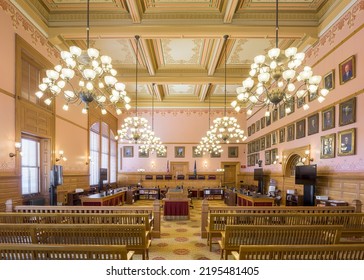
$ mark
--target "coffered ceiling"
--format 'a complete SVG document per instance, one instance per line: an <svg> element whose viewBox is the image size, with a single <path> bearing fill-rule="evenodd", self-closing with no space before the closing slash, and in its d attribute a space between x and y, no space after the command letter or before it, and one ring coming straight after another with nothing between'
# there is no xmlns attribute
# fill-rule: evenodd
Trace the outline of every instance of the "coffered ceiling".
<svg viewBox="0 0 364 280"><path fill-rule="evenodd" d="M113 58L113 65L118 71L118 80L125 83L128 94L135 101L136 77L135 35L141 36L138 63L138 107L150 107L152 91L156 95L155 106L168 108L177 107L208 107L208 96L211 96L211 106L224 107L225 101L224 34L229 35L227 46L226 81L227 107L235 96L235 90L248 74L248 70L254 56L264 53L275 45L275 0L139 0L90 0L90 45ZM86 0L10 0L24 11L26 15L49 39L60 50L66 49L71 45L76 44L85 49L86 43ZM279 0L279 46L284 49L290 46L295 46L302 51L315 42L320 34L333 19L349 4L350 0Z"/></svg>

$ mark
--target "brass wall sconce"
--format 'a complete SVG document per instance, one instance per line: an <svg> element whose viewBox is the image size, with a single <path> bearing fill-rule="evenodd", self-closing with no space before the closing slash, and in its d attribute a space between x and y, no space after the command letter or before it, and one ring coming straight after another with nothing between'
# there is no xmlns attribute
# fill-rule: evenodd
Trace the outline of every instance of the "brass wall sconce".
<svg viewBox="0 0 364 280"><path fill-rule="evenodd" d="M14 157L19 154L20 155L22 155L21 150L21 143L19 142L15 142L14 147L15 145L15 153L9 153L9 157L12 157L10 158Z"/></svg>
<svg viewBox="0 0 364 280"><path fill-rule="evenodd" d="M63 160L63 161L67 161L67 159L64 155L64 151L62 150L60 150L59 153L59 157L54 160L57 162Z"/></svg>

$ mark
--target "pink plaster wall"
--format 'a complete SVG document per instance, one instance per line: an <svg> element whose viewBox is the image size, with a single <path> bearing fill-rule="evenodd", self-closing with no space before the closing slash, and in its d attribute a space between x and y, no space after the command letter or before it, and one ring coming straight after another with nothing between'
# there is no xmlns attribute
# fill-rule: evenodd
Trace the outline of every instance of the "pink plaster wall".
<svg viewBox="0 0 364 280"><path fill-rule="evenodd" d="M249 142L275 130L297 121L319 111L320 123L320 132L294 141L281 143L271 148L278 148L280 156L283 150L307 145L311 145L311 154L320 171L343 172L364 171L364 148L359 139L363 139L364 135L363 126L364 126L363 109L364 103L363 88L364 73L363 69L364 61L364 52L363 45L364 31L363 27L364 19L364 1L358 1L338 21L334 23L330 29L321 36L318 42L306 52L306 65L315 65L313 69L315 74L324 75L333 69L335 70L335 87L329 94L326 100L321 104L315 100L309 103L310 108L307 112L301 108L296 110L293 114L289 115L254 134L248 138ZM356 128L356 154L351 156L337 156L331 159L320 159L320 140L321 136L339 132L351 128ZM339 106L338 104L352 95L357 95L357 106L356 123L340 127L339 124ZM356 63L356 78L342 85L339 82L339 64L344 61L352 55L355 55ZM333 105L336 107L336 128L321 132L321 111ZM247 124L249 126L257 120L261 118L264 112L260 112L248 119ZM267 170L275 172L280 172L282 167L278 164L263 167ZM260 151L260 158L264 160L264 151ZM245 169L251 172L254 167ZM307 134L307 118L306 120L306 136Z"/></svg>
<svg viewBox="0 0 364 280"><path fill-rule="evenodd" d="M232 162L240 162L243 166L246 162L245 149L246 144L228 144L231 146L238 146L239 153L238 158L228 158L227 151L227 145L223 145L224 152L222 153L221 158L211 158L210 155L205 155L201 158L192 158L192 147L197 145L203 136L205 136L209 126L209 117L208 110L204 109L159 109L154 111L154 130L156 135L161 138L162 142L167 146L167 158L158 158L153 154L148 158L139 158L137 146L134 144L134 157L122 159L121 168L119 167L119 171L124 172L135 172L138 168L143 168L147 171L154 172L166 172L167 166L167 161L180 161L189 162L189 170L193 173L194 163L196 159L196 166L198 171L203 172L209 172L216 171L217 168L221 168L221 161ZM228 116L232 116L236 117L241 127L245 129L246 125L245 118L242 114L228 112ZM175 146L185 146L185 158L175 158L174 153ZM138 110L138 115L147 119L151 125L152 119L150 110ZM210 115L211 125L215 118L223 116L223 110L219 109L214 109ZM119 126L121 125L125 116L119 119ZM131 111L127 116L134 116L135 112ZM120 144L119 148L125 146L130 144Z"/></svg>

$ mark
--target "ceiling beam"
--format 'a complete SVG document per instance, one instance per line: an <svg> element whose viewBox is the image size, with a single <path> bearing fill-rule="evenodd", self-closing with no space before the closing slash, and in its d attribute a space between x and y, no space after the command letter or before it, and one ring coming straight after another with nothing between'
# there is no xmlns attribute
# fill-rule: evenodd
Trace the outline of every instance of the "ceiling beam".
<svg viewBox="0 0 364 280"><path fill-rule="evenodd" d="M239 2L238 0L228 0L224 16L224 23L231 23L237 7Z"/></svg>

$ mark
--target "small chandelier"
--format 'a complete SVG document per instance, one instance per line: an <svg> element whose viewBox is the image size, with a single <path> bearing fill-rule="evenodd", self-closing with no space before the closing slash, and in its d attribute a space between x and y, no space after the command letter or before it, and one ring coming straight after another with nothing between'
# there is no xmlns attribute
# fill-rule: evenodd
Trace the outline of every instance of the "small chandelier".
<svg viewBox="0 0 364 280"><path fill-rule="evenodd" d="M225 98L224 117L217 118L213 121L213 125L210 131L210 135L211 133L216 140L216 144L223 143L227 143L234 142L238 143L246 140L247 137L244 134L244 130L240 129L240 125L237 123L237 119L234 117L230 117L226 116L226 100L227 96L226 81L226 62L227 60L226 55L226 51L228 35L224 35L225 52L224 57L225 55Z"/></svg>
<svg viewBox="0 0 364 280"><path fill-rule="evenodd" d="M145 142L140 146L140 150L147 153L148 152L153 153L155 151L158 156L164 156L167 152L166 148L162 143L162 142L158 136L157 138L154 134L154 85L153 83L152 98L152 126L149 137L148 136Z"/></svg>
<svg viewBox="0 0 364 280"><path fill-rule="evenodd" d="M134 117L127 117L122 125L120 130L118 130L118 139L129 141L129 143L139 144L143 144L151 141L154 136L154 132L151 129L146 119L142 117L138 117L138 109L137 105L138 101L138 62L139 46L139 42L140 36L136 35L135 37L136 41L136 96L135 100L136 100L135 112L136 112Z"/></svg>
<svg viewBox="0 0 364 280"><path fill-rule="evenodd" d="M90 0L87 0L87 50L83 50L76 46L71 46L68 51L62 51L61 56L62 60L60 64L54 67L54 69L46 70L46 77L42 79L42 83L39 86L40 91L35 92L36 96L40 99L45 95L46 99L44 100L45 104L50 105L55 98L62 92L65 102L63 109L67 111L69 108L69 104L85 104L81 113L88 114L89 104L93 103L100 108L103 115L107 113L106 107L112 107L119 116L122 112L122 107L129 111L130 107L130 98L126 95L125 84L118 82L115 77L118 72L113 68L111 56L101 55L97 49L89 47L89 4ZM76 77L79 78L77 89L74 85L78 83L71 80Z"/></svg>
<svg viewBox="0 0 364 280"><path fill-rule="evenodd" d="M198 146L196 147L195 152L197 155L209 153L212 154L217 154L222 152L223 151L221 145L217 144L218 138L217 140L216 136L209 131L208 130L206 136L202 137L200 142ZM211 99L209 96L209 126L208 126L210 129L210 113L211 105L210 107Z"/></svg>
<svg viewBox="0 0 364 280"><path fill-rule="evenodd" d="M304 66L302 71L298 73L297 70L302 64L305 57L305 53L297 53L297 48L293 47L287 49L283 52L278 47L278 0L276 0L276 45L274 49L269 50L267 55L259 55L254 58L254 63L251 64L250 77L246 78L242 83L242 87L237 87L237 100L232 101L231 106L238 112L243 108L247 109L247 114L251 116L254 106L267 106L266 116L270 115L270 107L276 110L280 104L292 105L300 99L303 103L303 109L308 110L309 106L305 101L305 96L309 95L313 96L317 96L318 101L322 103L329 91L324 88L320 90L319 85L321 81L321 76L314 75L310 66ZM285 106L286 114L291 113L290 106Z"/></svg>

